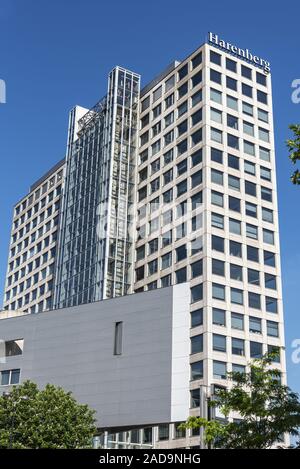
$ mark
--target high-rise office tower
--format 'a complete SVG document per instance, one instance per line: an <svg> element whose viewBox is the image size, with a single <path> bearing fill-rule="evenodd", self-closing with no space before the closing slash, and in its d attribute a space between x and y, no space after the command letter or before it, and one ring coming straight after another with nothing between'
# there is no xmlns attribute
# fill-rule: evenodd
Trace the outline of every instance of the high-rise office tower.
<svg viewBox="0 0 300 469"><path fill-rule="evenodd" d="M138 103L140 80L138 75L117 66L109 75L107 95L90 111L76 108L71 112L66 163L66 180L63 199L61 232L59 244L54 305L58 308L76 305L127 294L130 290L133 246L130 234L132 223L132 206L135 200L135 188L138 110Z"/></svg>
<svg viewBox="0 0 300 469"><path fill-rule="evenodd" d="M64 172L64 160L62 160L30 187L29 193L14 206L12 230L11 234L8 265L4 297L4 309L26 311L33 313L52 308L52 304L54 281L54 268L56 255L60 210L61 195Z"/></svg>
<svg viewBox="0 0 300 469"><path fill-rule="evenodd" d="M286 378L277 199L270 64L249 51L224 41L211 33L208 41L181 62L175 62L139 92L139 75L117 67L109 74L108 93L91 111L78 107L71 111L55 283L54 308L62 308L185 282L190 283L190 414L208 416L207 400L218 386L230 386L225 373L232 371L244 371L251 359L260 357L269 350L280 350L280 357L271 365L281 370L283 383ZM163 447L199 446L199 434L191 432L185 433L177 427L180 422L166 422L157 426L153 421L153 427L130 433L125 427L119 435L110 435L115 447L125 447L127 440ZM12 248L21 251L12 251L6 290L6 307L14 308L23 307L23 298L18 305L17 291L24 288L23 274L19 253L31 257L28 243L17 247L24 234L15 234L21 230L26 218L24 209L14 215L24 217L14 226Z"/></svg>
<svg viewBox="0 0 300 469"><path fill-rule="evenodd" d="M213 391L213 386L227 386L226 371L244 371L250 359L260 357L269 350L280 349L280 361L273 366L280 367L285 382L285 357L275 163L271 82L271 76L260 67L268 70L269 64L249 52L220 41L216 35L210 35L210 40L179 64L175 64L141 91L140 116L140 138L138 175L138 238L136 246L135 291L148 290L182 282L189 281L191 292L191 353L190 357L191 381L190 386L192 415L205 414L204 398Z"/></svg>

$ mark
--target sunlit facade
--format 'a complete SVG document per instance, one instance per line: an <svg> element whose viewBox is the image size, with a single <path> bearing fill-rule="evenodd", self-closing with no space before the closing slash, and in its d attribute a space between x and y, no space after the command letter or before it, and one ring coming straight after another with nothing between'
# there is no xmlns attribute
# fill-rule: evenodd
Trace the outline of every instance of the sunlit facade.
<svg viewBox="0 0 300 469"><path fill-rule="evenodd" d="M77 106L70 113L65 181L63 189L56 265L53 309L59 309L126 295L187 283L190 296L189 414L209 417L208 402L218 387L230 387L227 372L246 372L250 360L260 357L267 352L277 350L280 354L271 366L280 369L282 381L286 383L286 370L274 138L270 64L250 53L248 49L226 48L211 34L211 39L180 62L175 62L140 91L140 76L117 66L109 75L107 95L91 110ZM202 432L181 430L179 421L157 421L147 427L106 429L98 444L114 448L148 447L177 448L204 446ZM223 419L218 410L209 416ZM239 415L230 415L231 419L239 419Z"/></svg>

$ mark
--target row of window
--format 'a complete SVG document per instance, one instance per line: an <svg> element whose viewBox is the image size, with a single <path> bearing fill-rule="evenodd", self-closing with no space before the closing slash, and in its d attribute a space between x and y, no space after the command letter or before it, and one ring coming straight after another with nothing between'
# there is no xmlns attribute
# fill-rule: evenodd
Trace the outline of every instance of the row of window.
<svg viewBox="0 0 300 469"><path fill-rule="evenodd" d="M151 163L149 169L144 168L139 172L140 182L141 182L147 179L150 175L160 170L163 164L164 166L174 161L174 147L164 154L163 157L159 157ZM224 164L224 152L212 146L210 152L211 161L221 165ZM228 154L227 157L227 166L233 169L240 170L240 158L234 155ZM256 176L256 164L248 160L243 160L244 164L244 173ZM192 167L202 162L202 149L200 149L190 155L191 167ZM270 162L270 150L259 146L259 156L261 160ZM261 166L260 167L260 177L267 181L271 181L271 169ZM188 150L187 143L187 138L177 145L177 156L181 156ZM188 161L185 160L177 164L177 176L182 174L188 169ZM239 184L232 183L233 188L238 188ZM255 149L253 149L254 153L250 155L255 157ZM143 162L147 161L148 155L147 155ZM250 150L247 150L249 155Z"/></svg>
<svg viewBox="0 0 300 469"><path fill-rule="evenodd" d="M40 270L26 280L26 282L20 282L16 288L18 287L18 292L21 293L28 288L34 285L40 281L45 280L48 276L53 274L54 268L54 262L52 264ZM33 272L33 270L38 269L48 262L48 258L50 261L54 256L48 257L48 253L43 257L37 258L33 265L30 264L25 272L25 276ZM16 277L11 276L8 278L7 285L9 287L17 280L20 278L17 274ZM24 274L21 275L24 276Z"/></svg>
<svg viewBox="0 0 300 469"><path fill-rule="evenodd" d="M239 82L231 77L225 75L218 71L214 69L210 69L210 81L218 84L222 86L223 84L229 89L237 92L239 88L239 90L243 96L253 99L255 98L259 102L266 105L268 104L268 97L267 93L258 89L254 90L252 86L243 82ZM254 91L256 92L254 95Z"/></svg>
<svg viewBox="0 0 300 469"><path fill-rule="evenodd" d="M238 63L234 60L224 56L210 49L210 62L215 64L219 66L223 66L224 67L231 72L238 73L237 67ZM241 76L249 80L253 80L253 76L254 72L255 74L256 83L263 86L267 86L267 77L263 73L256 71L255 72L249 67L240 63L240 68L239 72ZM226 60L224 64L222 64L222 60Z"/></svg>
<svg viewBox="0 0 300 469"><path fill-rule="evenodd" d="M245 255L246 260L257 263L262 263L269 267L276 267L276 253L266 250L262 250L262 257L260 260L260 250L256 247L248 245L242 245L242 243L232 240L228 240L228 251L229 255L242 259L243 257L243 250L245 250L244 257ZM146 256L150 256L155 253L161 248L164 248L172 243L172 233L168 232L160 237L154 238L146 244L144 244L136 249L136 262L143 260ZM176 262L185 259L184 255L193 256L194 254L202 252L203 248L203 240L201 236L191 241L191 247L189 253L186 246L187 245L180 246L176 252ZM224 253L226 252L225 247L225 238L216 235L212 235L211 240L211 247L213 251ZM257 282L252 271L251 282ZM178 229L182 229L182 225L178 225ZM179 235L177 239L181 238Z"/></svg>
<svg viewBox="0 0 300 469"><path fill-rule="evenodd" d="M186 431L181 429L180 426L181 422L171 424L168 423L164 424L160 424L157 428L157 434L154 433L154 428L150 427L146 427L142 429L137 429L108 435L108 447L115 449L141 449L143 444L151 445L156 435L157 441L163 441L173 439L185 438ZM199 436L199 432L197 428L196 430L191 430L191 436Z"/></svg>

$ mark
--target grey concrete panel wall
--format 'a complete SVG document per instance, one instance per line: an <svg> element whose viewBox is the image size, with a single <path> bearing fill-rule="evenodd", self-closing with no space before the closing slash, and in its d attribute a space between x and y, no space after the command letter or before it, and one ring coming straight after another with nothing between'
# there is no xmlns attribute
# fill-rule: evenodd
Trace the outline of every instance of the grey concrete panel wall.
<svg viewBox="0 0 300 469"><path fill-rule="evenodd" d="M31 379L41 387L51 382L73 392L76 398L82 403L86 403L96 410L98 425L105 428L110 427L144 425L185 419L188 415L189 359L189 285L183 285L137 294L76 307L0 320L0 336L1 340L24 339L24 351L22 356L6 358L6 363L0 363L0 370L21 368L21 381ZM116 357L113 353L115 324L119 321L123 321L123 346L122 355ZM5 390L6 386L0 386L0 392Z"/></svg>

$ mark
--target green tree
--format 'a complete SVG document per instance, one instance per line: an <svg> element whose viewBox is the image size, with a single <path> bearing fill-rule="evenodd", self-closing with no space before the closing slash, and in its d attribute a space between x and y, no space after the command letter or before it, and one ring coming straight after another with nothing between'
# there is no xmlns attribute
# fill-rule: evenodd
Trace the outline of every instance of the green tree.
<svg viewBox="0 0 300 469"><path fill-rule="evenodd" d="M300 405L299 396L288 387L280 383L280 371L271 368L270 364L274 361L275 354L268 354L261 359L252 361L249 365L249 372L243 373L234 372L228 374L228 378L232 383L232 388L218 391L216 398L211 399L210 406L218 406L227 418L232 411L237 412L241 418L240 423L235 422L210 421L200 417L190 417L186 423L182 424L182 428L203 428L205 441L209 447L213 443L215 447L229 449L266 449L271 447L285 432L295 436L300 436Z"/></svg>
<svg viewBox="0 0 300 469"><path fill-rule="evenodd" d="M77 403L71 393L53 385L47 384L43 390L39 390L35 383L26 380L22 385L13 388L9 396L0 396L0 448L9 448L20 449L24 448L37 449L43 448L66 449L89 448L92 444L92 438L96 430L95 426L94 411L90 410L88 406Z"/></svg>
<svg viewBox="0 0 300 469"><path fill-rule="evenodd" d="M286 143L289 151L289 157L293 164L295 165L298 160L299 162L300 158L300 126L299 124L297 125L293 124L289 126L290 129L293 133L293 137L292 139L288 139ZM291 176L291 180L293 184L299 185L300 183L300 172L297 168Z"/></svg>

